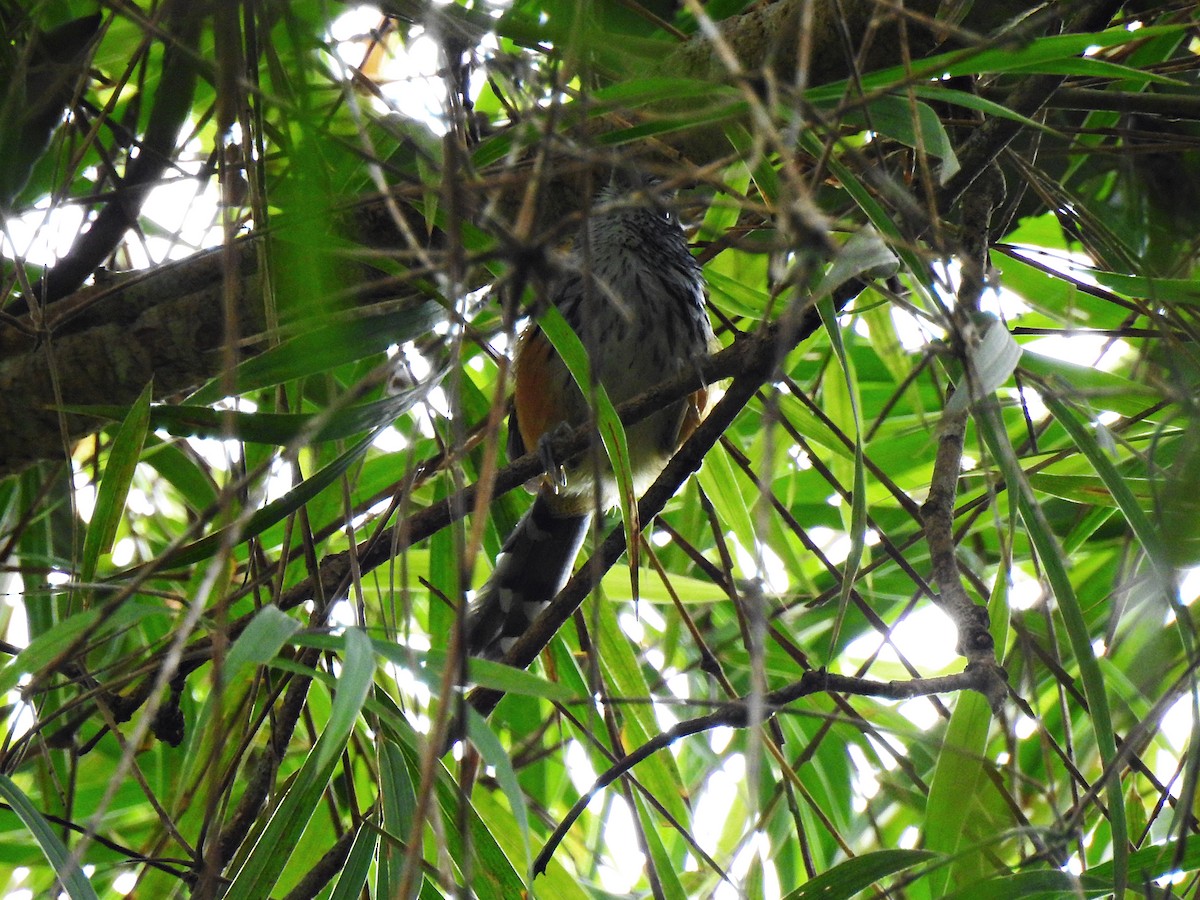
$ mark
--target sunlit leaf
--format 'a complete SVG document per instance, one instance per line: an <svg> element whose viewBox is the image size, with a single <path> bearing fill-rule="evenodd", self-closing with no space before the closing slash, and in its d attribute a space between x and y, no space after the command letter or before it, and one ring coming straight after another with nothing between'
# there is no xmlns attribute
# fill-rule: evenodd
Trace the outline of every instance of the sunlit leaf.
<svg viewBox="0 0 1200 900"><path fill-rule="evenodd" d="M128 493L147 433L152 385L147 385L138 400L129 411L115 437L103 478L100 484L91 521L85 538L80 578L84 582L90 582L95 575L100 555L111 551L124 510Z"/></svg>

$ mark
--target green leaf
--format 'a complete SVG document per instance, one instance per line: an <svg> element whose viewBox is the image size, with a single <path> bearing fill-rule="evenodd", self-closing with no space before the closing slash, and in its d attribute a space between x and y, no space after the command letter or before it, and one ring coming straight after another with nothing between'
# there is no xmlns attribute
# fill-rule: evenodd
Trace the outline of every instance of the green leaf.
<svg viewBox="0 0 1200 900"><path fill-rule="evenodd" d="M1139 504L1126 480L1100 445L1094 434L1090 432L1066 403L1048 393L1044 398L1046 405L1058 422L1065 427L1075 444L1089 461L1099 476L1136 536L1143 550L1151 562L1163 589L1167 589L1173 578L1173 569L1159 533Z"/></svg>
<svg viewBox="0 0 1200 900"><path fill-rule="evenodd" d="M1115 736L1105 682L1094 652L1086 619L1068 572L1067 563L1058 542L1020 468L1007 434L995 421L990 407L985 407L982 416L977 416L982 434L989 449L1000 464L1010 490L1016 492L1022 520L1054 594L1080 674L1090 714L1093 734L1106 770L1110 773L1104 784L1114 842L1114 859L1117 868L1116 883L1122 891L1127 880L1128 840L1124 810L1124 794L1114 771L1117 755Z"/></svg>
<svg viewBox="0 0 1200 900"><path fill-rule="evenodd" d="M330 895L330 900L356 900L362 896L362 891L369 875L372 862L378 842L378 836L370 826L365 823L359 826L349 854Z"/></svg>
<svg viewBox="0 0 1200 900"><path fill-rule="evenodd" d="M981 882L946 895L944 900L1019 900L1023 898L1038 898L1042 900L1056 900L1060 898L1092 898L1112 894L1111 882L1106 885L1089 872L1080 878L1069 873L1060 871L1037 871L1033 872L1022 872Z"/></svg>
<svg viewBox="0 0 1200 900"><path fill-rule="evenodd" d="M388 424L426 398L439 379L434 378L417 387L371 402L330 409L314 414L269 413L260 411L227 410L195 405L154 405L150 412L150 426L176 436L227 439L274 445L289 445L303 435L307 443L316 443L349 437ZM91 416L113 418L121 411L119 407L101 405L67 406L61 407L67 412Z"/></svg>
<svg viewBox="0 0 1200 900"><path fill-rule="evenodd" d="M1117 502L1103 480L1095 475L1073 475L1044 472L1029 476L1030 484L1040 493L1048 496L1062 498L1077 503L1092 505L1104 505L1115 509ZM1139 504L1149 505L1153 495L1152 489L1153 483L1147 478L1127 476L1123 478L1126 491L1130 492Z"/></svg>
<svg viewBox="0 0 1200 900"><path fill-rule="evenodd" d="M396 312L358 317L347 320L336 319L321 325L310 325L301 333L243 362L235 368L232 378L223 374L189 397L192 405L212 404L230 393L239 394L308 376L382 352L392 345L415 339L428 332L446 317L441 304L430 300L423 300Z"/></svg>
<svg viewBox="0 0 1200 900"><path fill-rule="evenodd" d="M254 513L244 522L219 530L181 548L169 558L173 565L187 565L210 557L234 535L241 541L256 536L299 509L340 477L368 451L378 434L377 430L345 451L324 467L279 498L268 503Z"/></svg>
<svg viewBox="0 0 1200 900"><path fill-rule="evenodd" d="M642 831L658 886L660 896L674 900L688 900L688 896L681 883L676 865L669 855L656 825L657 811L650 808L645 798L635 792L634 797L636 812L642 824Z"/></svg>
<svg viewBox="0 0 1200 900"><path fill-rule="evenodd" d="M843 567L839 597L839 611L830 636L830 657L835 656L845 612L849 605L850 595L853 591L865 549L867 525L865 468L862 441L862 424L855 370L846 351L837 317L829 296L824 294L817 302L817 308L844 377L839 387L844 387L850 414L848 423L854 436L854 459L852 472L850 520L848 529L851 545Z"/></svg>
<svg viewBox="0 0 1200 900"><path fill-rule="evenodd" d="M599 626L597 640L601 669L611 697L643 697L649 695L649 688L629 640L620 627L614 604L600 603L595 605L595 616ZM691 820L690 812L684 802L687 791L681 775L670 753L657 753L638 765L635 771L638 779L650 793L675 819L686 827ZM636 703L622 706L622 735L627 752L643 745L661 731L651 705Z"/></svg>
<svg viewBox="0 0 1200 900"><path fill-rule="evenodd" d="M1008 44L988 49L957 50L921 60L918 65L898 65L855 77L854 93L893 89L896 84L911 83L917 73L935 78L950 76L985 74L991 76L1014 71L1052 73L1075 67L1081 62L1105 63L1101 60L1077 58L1092 48L1106 48L1166 35L1178 34L1182 23L1142 28L1135 32L1116 27L1100 32L1045 35L1019 46ZM820 105L840 102L846 95L848 82L840 81L808 89L805 94L807 101ZM1104 68L1106 77L1120 69L1119 78L1132 77L1141 82L1161 77L1138 70L1130 72L1124 67L1108 68L1098 64L1091 69L1098 74ZM1175 83L1174 79L1164 78L1164 83Z"/></svg>
<svg viewBox="0 0 1200 900"><path fill-rule="evenodd" d="M1111 272L1092 268L1079 266L1080 271L1090 275L1100 284L1129 297L1146 298L1159 302L1194 306L1200 304L1200 283L1193 279L1182 279L1164 278Z"/></svg>
<svg viewBox="0 0 1200 900"><path fill-rule="evenodd" d="M1200 844L1190 838L1181 841L1175 837L1159 844L1143 847L1129 856L1129 871L1138 873L1138 885L1153 881L1175 872L1194 872L1200 869ZM1114 861L1107 861L1091 868L1086 874L1111 891L1115 867Z"/></svg>
<svg viewBox="0 0 1200 900"><path fill-rule="evenodd" d="M937 854L924 850L891 849L872 852L843 861L785 896L784 900L849 900L879 881L890 876L937 858Z"/></svg>
<svg viewBox="0 0 1200 900"><path fill-rule="evenodd" d="M586 351L578 336L556 308L550 307L540 316L538 324L569 370L577 386L594 410L597 426L617 483L623 522L630 559L636 563L629 569L636 585L640 524L637 517L637 498L634 487L626 433L613 405L599 381L594 384Z"/></svg>
<svg viewBox="0 0 1200 900"><path fill-rule="evenodd" d="M228 682L238 679L246 667L267 664L276 656L285 643L302 627L300 623L274 605L268 605L259 610L231 647L224 661L224 676ZM339 648L343 642L338 641Z"/></svg>
<svg viewBox="0 0 1200 900"><path fill-rule="evenodd" d="M217 501L217 491L213 482L195 461L182 451L176 443L163 440L152 434L148 436L144 461L176 489L192 510L197 512L205 510ZM151 407L151 422L153 423L154 407Z"/></svg>
<svg viewBox="0 0 1200 900"><path fill-rule="evenodd" d="M86 532L80 570L80 581L87 584L94 579L100 556L111 551L123 513L130 486L147 434L153 383L147 385L129 410L115 437L98 491L91 521Z"/></svg>
<svg viewBox="0 0 1200 900"><path fill-rule="evenodd" d="M958 171L960 167L948 134L936 112L925 103L896 96L889 95L873 99L862 111L856 110L847 118L851 121L862 121L865 126L895 139L908 146L922 149L931 156L943 160L938 179L943 184Z"/></svg>
<svg viewBox="0 0 1200 900"><path fill-rule="evenodd" d="M1072 392L1102 395L1104 399L1104 408L1125 415L1138 415L1143 414L1150 398L1156 395L1151 387L1095 367L1057 359L1026 350L1022 354L1020 369L1058 383L1069 385Z"/></svg>
<svg viewBox="0 0 1200 900"><path fill-rule="evenodd" d="M917 85L912 88L916 96L938 103L949 103L978 111L987 115L1019 122L1026 127L1051 134L1055 134L1054 129L1041 122L1019 114L1002 104L977 95L946 87L940 83L930 85Z"/></svg>
<svg viewBox="0 0 1200 900"><path fill-rule="evenodd" d="M1118 80L1134 84L1157 84L1176 87L1186 86L1186 82L1095 58L1083 58L1081 59L1067 59L1044 62L1022 67L1016 67L1009 70L1013 74L1039 74L1072 75L1085 78Z"/></svg>
<svg viewBox="0 0 1200 900"><path fill-rule="evenodd" d="M0 696L16 687L24 674L41 672L51 662L56 659L82 634L92 628L100 621L101 611L95 608L76 613L57 623L54 627L35 638L13 659L0 670Z"/></svg>
<svg viewBox="0 0 1200 900"><path fill-rule="evenodd" d="M731 530L746 551L753 553L757 545L757 541L753 517L728 453L724 447L717 445L706 456L704 464L699 473L698 480L712 504L717 517L723 526Z"/></svg>
<svg viewBox="0 0 1200 900"><path fill-rule="evenodd" d="M316 744L297 773L252 850L230 884L229 895L250 900L267 900L288 863L308 823L320 805L336 765L345 747L371 685L375 669L370 641L360 629L348 629L344 635L345 653L329 720Z"/></svg>
<svg viewBox="0 0 1200 900"><path fill-rule="evenodd" d="M543 698L548 700L567 703L581 699L576 692L562 683L550 681L534 673L485 659L471 658L468 662L470 679L473 684L503 692ZM372 643L375 652L396 665L410 671L431 688L440 689L447 655L443 650L418 650L389 641L374 639ZM294 644L328 650L338 650L341 646L341 639L333 636L309 633L295 636Z"/></svg>
<svg viewBox="0 0 1200 900"><path fill-rule="evenodd" d="M393 885L401 884L405 851L399 840L407 835L407 841L424 841L424 828L418 828L415 820L417 801L411 773L403 754L394 741L382 736L378 742L380 762L380 802L383 812L384 829L387 834L396 838L396 842L385 839L380 842L376 884L378 896L392 897L394 893Z"/></svg>
<svg viewBox="0 0 1200 900"><path fill-rule="evenodd" d="M479 752L485 763L495 770L497 780L509 803L513 818L520 831L524 852L524 862L527 870L533 865L530 847L528 813L525 797L513 766L512 760L486 722L474 709L468 706L468 731L471 742Z"/></svg>
<svg viewBox="0 0 1200 900"><path fill-rule="evenodd" d="M845 283L855 278L873 279L891 277L898 269L898 261L896 256L873 228L867 227L854 233L840 250L814 292L818 296L828 295Z"/></svg>
<svg viewBox="0 0 1200 900"><path fill-rule="evenodd" d="M1193 566L1200 562L1200 423L1192 416L1180 438L1178 450L1168 472L1158 517L1165 552L1169 561L1178 566Z"/></svg>
<svg viewBox="0 0 1200 900"><path fill-rule="evenodd" d="M371 641L362 629L350 628L344 634L345 652L329 721L318 745L317 766L322 769L331 768L354 727L373 682L375 671L375 661Z"/></svg>
<svg viewBox="0 0 1200 900"><path fill-rule="evenodd" d="M951 865L930 874L932 896L943 896L948 885L974 882L984 872L985 858L980 844L991 831L992 822L985 816L980 797L994 790L987 778L984 754L992 715L986 699L978 694L967 692L959 697L938 754L938 762L931 782L925 820L925 847L952 861Z"/></svg>
<svg viewBox="0 0 1200 900"><path fill-rule="evenodd" d="M97 896L88 879L77 864L68 871L67 866L70 855L51 826L16 784L5 775L0 775L0 796L17 815L34 838L53 871L59 879L71 900L96 900Z"/></svg>

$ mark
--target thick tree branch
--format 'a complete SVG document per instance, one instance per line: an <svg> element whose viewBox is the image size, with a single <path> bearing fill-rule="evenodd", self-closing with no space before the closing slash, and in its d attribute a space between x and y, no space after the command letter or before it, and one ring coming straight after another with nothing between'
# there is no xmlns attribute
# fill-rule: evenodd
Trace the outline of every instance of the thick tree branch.
<svg viewBox="0 0 1200 900"><path fill-rule="evenodd" d="M195 387L218 372L219 349L223 340L220 253L212 250L178 263L120 279L119 283L90 286L55 305L55 316L80 309L79 321L49 334L44 340L12 330L0 330L0 417L7 425L0 432L0 477L36 461L63 456L59 425L62 414L70 438L79 438L101 425L94 417L57 412L56 372L63 402L71 405L130 404L152 379L156 399ZM239 250L244 298L261 295L254 251L248 241ZM248 302L242 319L251 328L262 329L262 306Z"/></svg>

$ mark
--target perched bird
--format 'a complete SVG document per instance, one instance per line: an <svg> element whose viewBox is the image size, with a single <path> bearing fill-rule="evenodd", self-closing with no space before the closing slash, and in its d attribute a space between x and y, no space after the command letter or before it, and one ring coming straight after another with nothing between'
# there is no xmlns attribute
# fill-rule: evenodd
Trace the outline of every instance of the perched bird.
<svg viewBox="0 0 1200 900"><path fill-rule="evenodd" d="M711 350L715 338L705 308L702 270L690 253L680 223L644 178L619 171L598 195L561 273L550 286L549 298L586 348L593 374L616 406L693 366ZM466 626L468 653L487 658L501 658L568 580L596 504L593 463L586 453L542 478L533 504L506 540L491 577L468 607ZM518 341L515 362L515 390L509 428L509 451L513 457L538 447L559 429L578 427L590 421L588 402L541 329L533 321ZM704 388L627 428L630 468L638 495L650 484L701 419L708 399ZM607 468L600 491L602 506L614 506L619 500L612 471Z"/></svg>

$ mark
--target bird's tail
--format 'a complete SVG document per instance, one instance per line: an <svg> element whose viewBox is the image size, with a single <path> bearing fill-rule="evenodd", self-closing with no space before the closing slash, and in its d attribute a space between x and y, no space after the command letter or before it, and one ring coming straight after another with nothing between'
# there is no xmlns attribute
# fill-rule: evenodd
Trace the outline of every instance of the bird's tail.
<svg viewBox="0 0 1200 900"><path fill-rule="evenodd" d="M466 625L468 654L495 660L502 657L567 582L590 522L590 514L561 516L555 513L548 498L539 492L531 507L519 521L505 542L492 575L468 607Z"/></svg>

